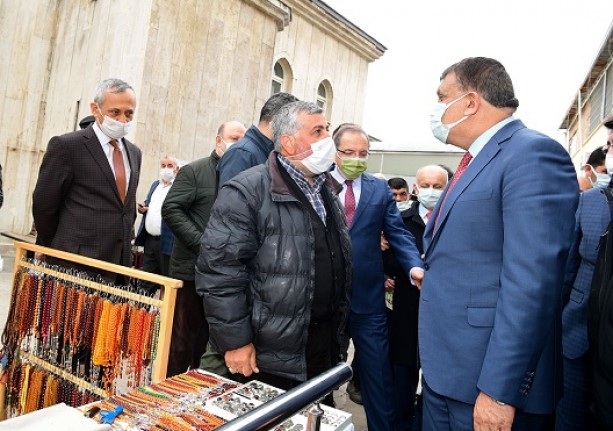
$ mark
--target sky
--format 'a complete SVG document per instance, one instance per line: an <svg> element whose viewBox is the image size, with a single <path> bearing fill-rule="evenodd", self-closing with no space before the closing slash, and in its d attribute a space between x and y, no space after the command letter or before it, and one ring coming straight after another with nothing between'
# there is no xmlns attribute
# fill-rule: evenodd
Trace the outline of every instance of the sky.
<svg viewBox="0 0 613 431"><path fill-rule="evenodd" d="M477 0L443 0L421 1L399 0L325 0L329 5L388 48L383 57L370 64L363 121L363 126L368 133L382 140L386 150L449 150L433 138L429 127L429 114L436 102L436 90L442 70L465 57L482 56L495 58L504 65L511 77L520 106L515 115L529 127L542 132L564 143L564 135L557 130L589 71L613 22L613 14L610 0L517 0L513 1Z"/></svg>

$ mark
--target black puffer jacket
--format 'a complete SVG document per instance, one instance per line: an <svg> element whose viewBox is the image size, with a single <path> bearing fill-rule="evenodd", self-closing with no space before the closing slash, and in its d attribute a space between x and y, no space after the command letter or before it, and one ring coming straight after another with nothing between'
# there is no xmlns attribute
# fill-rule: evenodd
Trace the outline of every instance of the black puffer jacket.
<svg viewBox="0 0 613 431"><path fill-rule="evenodd" d="M293 196L280 174L276 153L272 152L266 165L259 165L240 174L222 187L201 241L201 248L196 267L196 289L204 299L205 310L210 326L210 339L216 349L222 353L253 343L256 349L258 367L261 371L301 381L306 379L305 349L314 289L314 237L308 209ZM340 236L345 262L351 262L351 245L341 204L336 194L341 187L329 176L321 192L329 194L333 213ZM344 287L335 321L340 347L348 314L351 280L351 265L347 264Z"/></svg>

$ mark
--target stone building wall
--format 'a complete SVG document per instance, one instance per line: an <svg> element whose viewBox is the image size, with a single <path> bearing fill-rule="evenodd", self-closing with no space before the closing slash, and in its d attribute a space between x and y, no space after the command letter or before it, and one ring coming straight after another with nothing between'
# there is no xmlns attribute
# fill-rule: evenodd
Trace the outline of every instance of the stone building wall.
<svg viewBox="0 0 613 431"><path fill-rule="evenodd" d="M45 149L50 137L77 129L79 119L89 114L97 82L110 77L122 78L133 86L137 97L135 125L128 138L143 150L143 166L137 199L142 202L151 182L157 178L159 157L169 153L187 161L210 155L217 128L224 120L236 119L248 126L257 121L261 107L270 95L273 66L278 59L285 59L293 71L292 92L301 99L315 101L318 85L325 81L330 91L330 111L326 114L331 123L361 122L368 64L382 55L385 49L338 17L331 15L328 7L315 0L179 0L172 2L161 0L120 1L116 0L3 0L0 5L0 162L3 167L5 201L0 213L0 231L29 232L31 224L31 197Z"/></svg>

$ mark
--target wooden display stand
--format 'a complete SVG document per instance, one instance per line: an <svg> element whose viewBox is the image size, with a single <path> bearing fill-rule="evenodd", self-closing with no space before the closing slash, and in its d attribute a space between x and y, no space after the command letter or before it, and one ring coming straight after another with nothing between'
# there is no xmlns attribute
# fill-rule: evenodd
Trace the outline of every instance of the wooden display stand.
<svg viewBox="0 0 613 431"><path fill-rule="evenodd" d="M16 248L13 283L16 275L22 268L27 268L65 282L78 284L94 290L155 307L160 311L160 322L157 354L152 364L152 372L151 377L152 383L164 380L166 376L175 303L178 288L182 288L182 281L74 254L23 242L14 242ZM156 299L90 280L80 278L70 274L53 269L45 265L34 264L25 260L27 252L39 253L96 269L123 275L130 278L146 281L160 285L161 299ZM23 358L64 379L69 380L78 386L88 390L103 398L111 395L87 381L63 369L57 367L32 353L23 352ZM16 324L7 320L7 325ZM0 416L4 417L2 410Z"/></svg>

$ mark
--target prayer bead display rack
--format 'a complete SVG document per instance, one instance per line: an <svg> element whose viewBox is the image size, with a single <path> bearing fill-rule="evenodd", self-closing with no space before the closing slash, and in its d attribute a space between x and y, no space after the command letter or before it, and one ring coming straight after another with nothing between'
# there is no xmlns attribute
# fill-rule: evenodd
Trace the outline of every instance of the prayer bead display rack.
<svg viewBox="0 0 613 431"><path fill-rule="evenodd" d="M15 261L10 308L2 341L3 375L0 384L0 403L0 419L6 417L6 406L17 405L17 415L58 402L63 402L75 406L124 392L135 386L163 381L166 375L172 325L177 289L182 287L181 281L106 262L23 242L15 242ZM114 273L139 282L144 281L160 285L160 300L130 289L92 280L75 271L70 271L26 258L28 253L39 253L66 261L66 267L72 263L108 273ZM133 384L120 383L121 388L109 380L121 378L127 372ZM21 392L25 381L25 392L15 393L15 382L19 383ZM85 359L81 359L83 346L87 346ZM112 346L116 356L109 355Z"/></svg>

